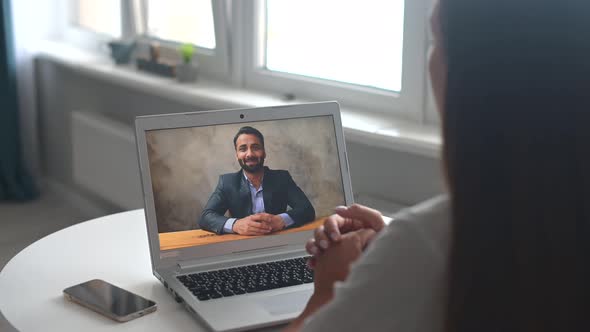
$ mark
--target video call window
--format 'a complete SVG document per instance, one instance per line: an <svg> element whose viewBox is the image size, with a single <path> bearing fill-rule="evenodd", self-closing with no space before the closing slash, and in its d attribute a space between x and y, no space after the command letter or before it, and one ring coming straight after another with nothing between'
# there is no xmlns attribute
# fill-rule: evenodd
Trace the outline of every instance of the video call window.
<svg viewBox="0 0 590 332"><path fill-rule="evenodd" d="M313 229L319 226L325 217L331 214L334 207L345 203L343 185L333 120L332 116L314 117L147 131L146 136L153 193L161 250L167 250L295 232Z"/></svg>

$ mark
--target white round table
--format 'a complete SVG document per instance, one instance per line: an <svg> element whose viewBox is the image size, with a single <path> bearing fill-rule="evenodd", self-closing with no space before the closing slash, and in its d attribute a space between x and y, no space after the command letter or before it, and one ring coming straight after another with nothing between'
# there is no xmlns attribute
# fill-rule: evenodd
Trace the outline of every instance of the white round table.
<svg viewBox="0 0 590 332"><path fill-rule="evenodd" d="M90 220L61 230L35 242L13 257L0 273L0 310L8 321L18 330L23 332L34 331L184 331L196 332L207 330L180 305L172 297L152 274L144 215L143 210L134 210ZM76 284L96 278L105 280L123 288L155 301L158 307L156 311L143 317L124 323L118 323L79 305L65 300L63 296L63 289Z"/></svg>

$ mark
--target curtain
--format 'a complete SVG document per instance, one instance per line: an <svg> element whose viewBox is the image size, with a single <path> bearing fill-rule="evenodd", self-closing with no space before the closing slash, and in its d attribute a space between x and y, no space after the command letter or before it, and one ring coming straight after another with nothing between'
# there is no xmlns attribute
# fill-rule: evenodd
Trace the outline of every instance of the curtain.
<svg viewBox="0 0 590 332"><path fill-rule="evenodd" d="M23 163L19 132L18 108L15 65L10 0L1 0L0 11L0 201L23 201L33 199L38 196L38 191L31 176L26 170Z"/></svg>

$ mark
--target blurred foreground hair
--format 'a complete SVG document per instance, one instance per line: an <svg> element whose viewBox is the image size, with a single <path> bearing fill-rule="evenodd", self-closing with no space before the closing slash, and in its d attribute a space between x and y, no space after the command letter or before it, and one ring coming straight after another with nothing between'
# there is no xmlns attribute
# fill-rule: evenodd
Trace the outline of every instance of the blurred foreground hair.
<svg viewBox="0 0 590 332"><path fill-rule="evenodd" d="M452 203L453 223L446 332L565 331L590 331L590 188L590 0L441 0L441 17L444 45L448 67L448 77L443 121L444 155Z"/></svg>

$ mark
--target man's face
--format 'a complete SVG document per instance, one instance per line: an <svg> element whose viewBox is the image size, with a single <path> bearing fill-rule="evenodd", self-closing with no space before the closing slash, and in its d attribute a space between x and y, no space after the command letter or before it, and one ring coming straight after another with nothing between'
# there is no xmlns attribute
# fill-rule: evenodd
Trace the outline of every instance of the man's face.
<svg viewBox="0 0 590 332"><path fill-rule="evenodd" d="M261 142L257 136L250 134L241 134L236 141L236 156L239 163L243 170L250 173L255 173L262 169L264 164L264 160L266 156L264 148Z"/></svg>

